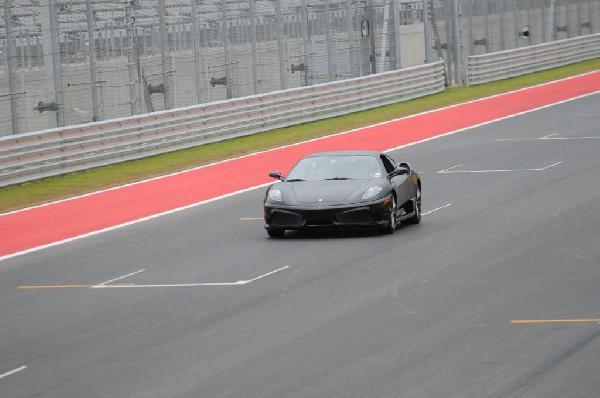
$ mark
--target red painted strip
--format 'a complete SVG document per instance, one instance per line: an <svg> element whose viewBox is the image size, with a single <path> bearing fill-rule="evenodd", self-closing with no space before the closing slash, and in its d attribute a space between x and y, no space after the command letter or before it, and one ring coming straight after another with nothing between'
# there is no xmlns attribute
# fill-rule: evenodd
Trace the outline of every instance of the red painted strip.
<svg viewBox="0 0 600 398"><path fill-rule="evenodd" d="M277 169L285 173L301 156L315 151L352 149L385 150L541 107L600 90L600 71L552 83L456 106L310 142L232 160L183 173L70 200L0 216L0 257L97 231L203 201L269 182L268 172Z"/></svg>

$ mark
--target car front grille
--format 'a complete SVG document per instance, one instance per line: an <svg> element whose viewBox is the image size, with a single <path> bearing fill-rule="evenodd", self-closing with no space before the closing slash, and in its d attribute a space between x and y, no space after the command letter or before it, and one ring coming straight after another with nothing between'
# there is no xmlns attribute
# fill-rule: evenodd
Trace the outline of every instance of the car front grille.
<svg viewBox="0 0 600 398"><path fill-rule="evenodd" d="M302 216L298 214L289 212L273 212L271 217L270 224L277 227L288 226L300 226L302 222Z"/></svg>
<svg viewBox="0 0 600 398"><path fill-rule="evenodd" d="M337 215L338 221L343 224L362 224L373 223L373 218L369 210L365 209L360 209L362 210L350 211L344 212Z"/></svg>

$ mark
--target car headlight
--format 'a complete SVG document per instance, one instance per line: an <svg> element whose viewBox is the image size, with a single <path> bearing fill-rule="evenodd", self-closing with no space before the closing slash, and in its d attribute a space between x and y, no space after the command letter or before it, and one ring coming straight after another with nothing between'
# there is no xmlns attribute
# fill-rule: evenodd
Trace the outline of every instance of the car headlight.
<svg viewBox="0 0 600 398"><path fill-rule="evenodd" d="M375 196L381 192L383 188L380 186L373 186L369 188L368 188L362 196L362 199L365 200L371 198Z"/></svg>
<svg viewBox="0 0 600 398"><path fill-rule="evenodd" d="M280 190L276 188L274 188L269 190L268 196L271 201L280 202L282 201L282 194Z"/></svg>

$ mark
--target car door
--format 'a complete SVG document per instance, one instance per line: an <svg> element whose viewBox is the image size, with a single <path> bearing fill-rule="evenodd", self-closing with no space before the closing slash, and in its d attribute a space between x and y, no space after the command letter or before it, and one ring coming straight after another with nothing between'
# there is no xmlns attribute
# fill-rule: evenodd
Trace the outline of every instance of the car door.
<svg viewBox="0 0 600 398"><path fill-rule="evenodd" d="M382 155L381 159L386 169L390 181L396 192L398 205L401 205L410 199L410 191L411 185L410 178L410 170L404 167L400 167L393 159L386 155Z"/></svg>

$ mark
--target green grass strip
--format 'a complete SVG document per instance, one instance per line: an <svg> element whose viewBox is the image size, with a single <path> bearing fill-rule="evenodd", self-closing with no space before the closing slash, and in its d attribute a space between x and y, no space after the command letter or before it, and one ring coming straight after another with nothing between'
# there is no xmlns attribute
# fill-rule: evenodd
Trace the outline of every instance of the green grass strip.
<svg viewBox="0 0 600 398"><path fill-rule="evenodd" d="M600 58L563 67L509 79L470 87L452 87L438 94L348 115L267 132L147 158L36 181L8 187L0 188L0 213L71 197L192 168L209 163L327 135L443 107L539 84L600 69Z"/></svg>

